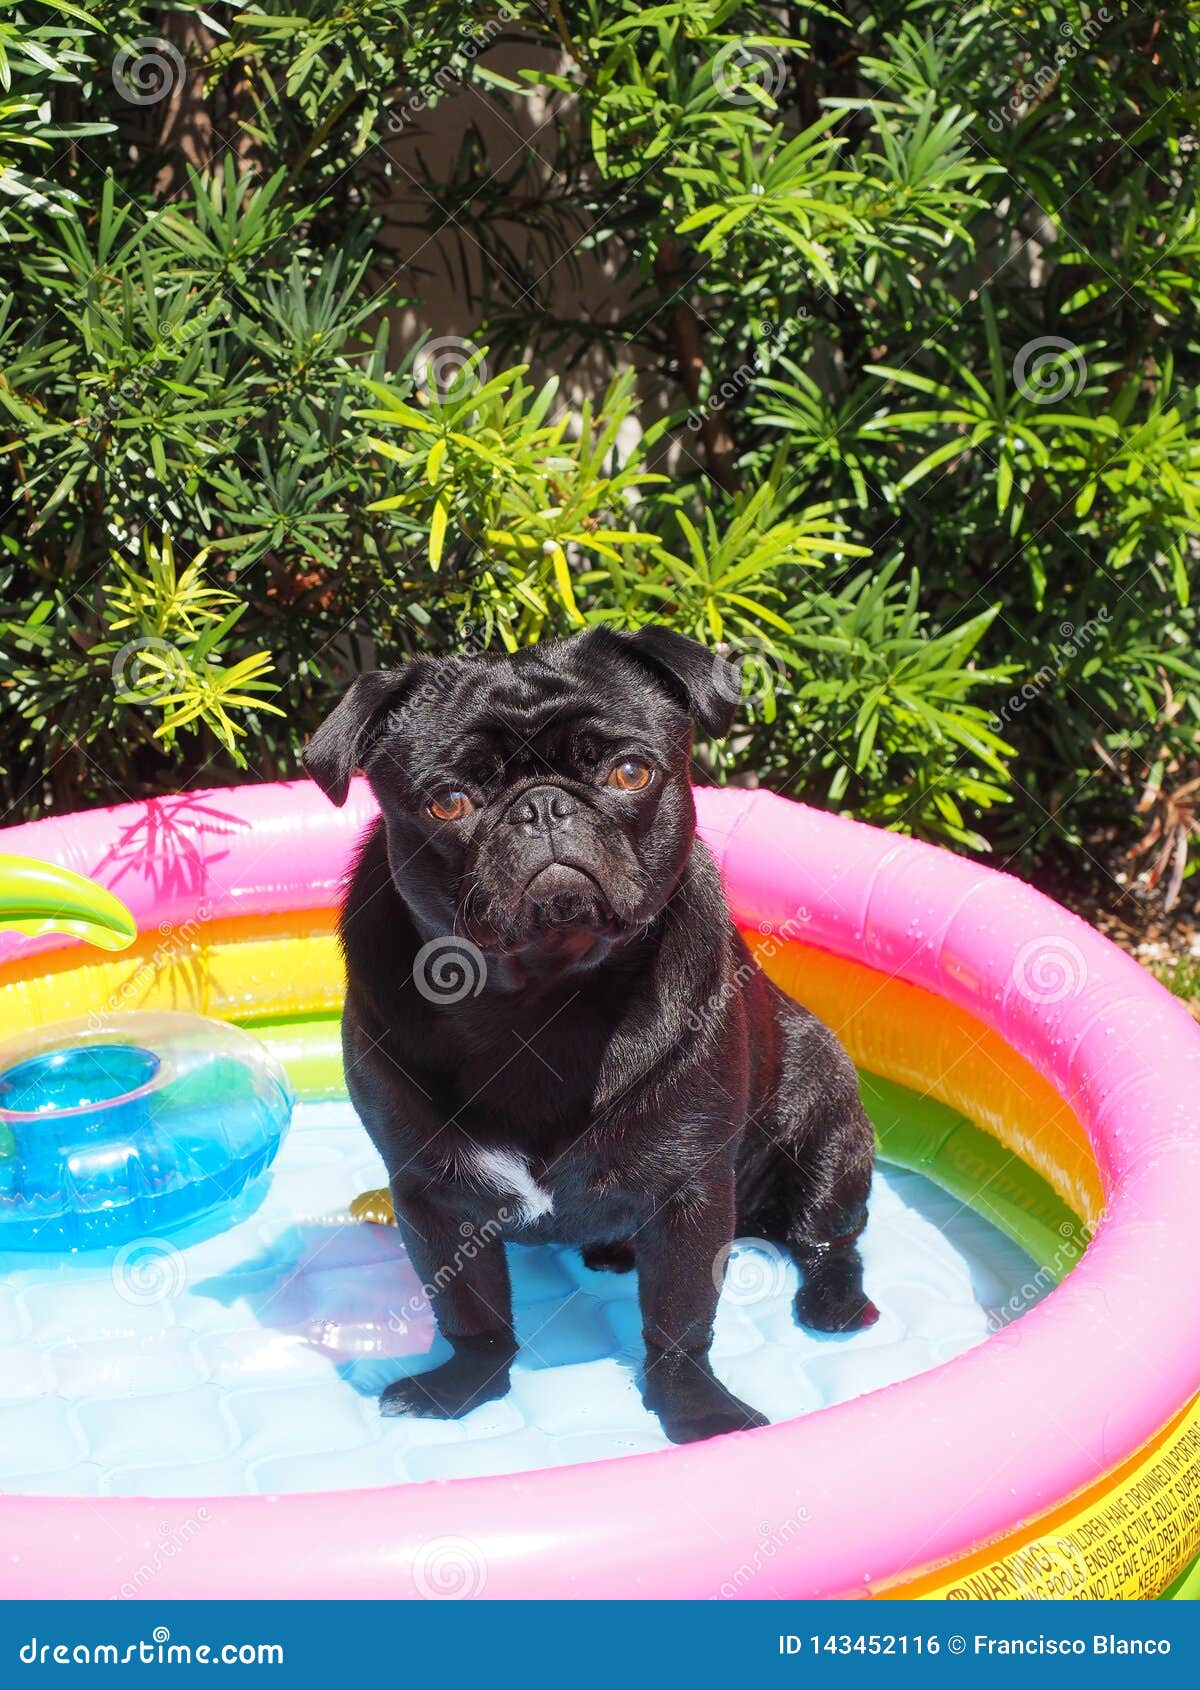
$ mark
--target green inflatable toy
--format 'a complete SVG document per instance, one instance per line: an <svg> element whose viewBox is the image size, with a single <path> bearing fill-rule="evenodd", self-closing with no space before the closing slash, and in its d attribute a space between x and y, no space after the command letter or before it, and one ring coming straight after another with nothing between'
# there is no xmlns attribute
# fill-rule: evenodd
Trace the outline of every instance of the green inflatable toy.
<svg viewBox="0 0 1200 1690"><path fill-rule="evenodd" d="M114 895L71 870L31 858L0 854L0 929L8 928L33 937L57 931L77 937L107 951L125 950L138 937L134 918L124 904Z"/></svg>

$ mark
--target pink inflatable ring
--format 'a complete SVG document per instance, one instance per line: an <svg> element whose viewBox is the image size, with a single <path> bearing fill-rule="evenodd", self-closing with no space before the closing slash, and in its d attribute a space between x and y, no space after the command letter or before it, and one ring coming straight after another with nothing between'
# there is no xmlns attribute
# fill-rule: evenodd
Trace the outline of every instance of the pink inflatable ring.
<svg viewBox="0 0 1200 1690"><path fill-rule="evenodd" d="M1025 885L931 847L754 792L699 791L700 830L721 865L735 914L779 977L834 1021L861 1063L961 1103L970 1064L992 1065L994 1088L976 1088L977 1120L1031 1160L1094 1231L1082 1260L1040 1305L953 1363L807 1417L692 1447L535 1473L342 1492L181 1499L2 1497L0 1595L111 1597L152 1547L204 1509L203 1531L153 1579L154 1597L400 1597L426 1593L430 1546L462 1539L480 1555L487 1597L702 1597L726 1594L839 1597L896 1594L1053 1594L1011 1572L1023 1553L1085 1567L1085 1538L1068 1521L1111 1486L1139 1496L1161 1466L1194 1482L1200 1451L1196 1404L1200 1301L1193 1242L1200 1206L1200 1032L1185 1009L1100 935ZM356 839L373 806L363 782L340 812L304 783L208 792L15 828L0 836L4 849L48 859L96 878L134 910L143 939L126 957L98 959L72 940L0 941L0 1022L20 1028L88 1009L130 981L127 1007L187 1009L234 1019L332 1015L339 988L331 912ZM761 1554L764 1523L791 1515L805 1525L772 1543L769 1580L730 1585L733 1571ZM189 950L187 970L147 970L146 959L170 932ZM1192 1519L1159 1586L1184 1568L1197 1545Z"/></svg>

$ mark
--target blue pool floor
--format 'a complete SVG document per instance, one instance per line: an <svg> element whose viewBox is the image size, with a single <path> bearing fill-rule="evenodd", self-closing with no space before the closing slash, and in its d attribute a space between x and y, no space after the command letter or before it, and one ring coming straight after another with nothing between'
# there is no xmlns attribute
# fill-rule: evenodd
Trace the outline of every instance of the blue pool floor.
<svg viewBox="0 0 1200 1690"><path fill-rule="evenodd" d="M509 1248L521 1349L510 1395L453 1424L380 1417L376 1394L390 1381L443 1355L395 1230L351 1221L347 1207L359 1192L383 1184L383 1170L348 1102L301 1105L268 1184L238 1205L236 1223L219 1232L67 1257L0 1252L0 1492L42 1494L196 1496L360 1487L550 1467L668 1447L655 1420L641 1405L637 1382L641 1345L635 1277L588 1272L575 1252L551 1247ZM883 1165L877 1172L864 1248L868 1289L882 1312L874 1328L845 1338L808 1334L793 1322L796 1269L769 1245L744 1240L732 1254L716 1325L714 1368L733 1390L776 1420L807 1414L929 1369L969 1349L1039 1298L1031 1259L967 1207L916 1174Z"/></svg>

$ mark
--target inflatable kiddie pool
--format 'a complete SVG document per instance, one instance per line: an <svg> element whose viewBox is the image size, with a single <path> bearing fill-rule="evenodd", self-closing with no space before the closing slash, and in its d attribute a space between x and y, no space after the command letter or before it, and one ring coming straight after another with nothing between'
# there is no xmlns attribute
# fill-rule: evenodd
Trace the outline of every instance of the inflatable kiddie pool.
<svg viewBox="0 0 1200 1690"><path fill-rule="evenodd" d="M7 1481L0 1502L0 1595L302 1597L485 1594L489 1597L1149 1596L1184 1591L1200 1540L1200 1286L1192 1247L1200 1199L1200 1032L1182 1006L1094 931L1024 885L944 852L755 792L699 791L700 831L721 865L736 918L776 979L834 1025L858 1062L886 1162L923 1170L960 1205L971 1205L1033 1255L1043 1299L943 1366L747 1434L626 1457L417 1483L227 1495L217 1482L186 1494L56 1494L49 1480ZM0 936L0 1025L10 1038L66 1018L141 1009L195 1012L245 1024L275 1051L302 1098L336 1095L341 1085L336 1033L343 978L332 923L341 880L374 801L361 781L340 812L304 783L194 794L8 830L3 846L90 875L133 909L141 937L124 956L99 958L66 938ZM131 1414L120 1330L106 1328L91 1360L72 1339L65 1362L112 1376L96 1424L115 1437ZM138 1366L200 1370L195 1353L177 1345L159 1304ZM37 1441L47 1420L33 1381L31 1418L6 1426ZM249 1415L249 1438L287 1412L275 1398ZM24 1317L52 1323L56 1306L35 1284ZM255 1282L265 1311L286 1287L263 1271ZM88 1268L66 1260L57 1284ZM215 1243L198 1241L197 1272ZM296 1430L319 1446L321 1427ZM80 1430L65 1414L64 1444Z"/></svg>

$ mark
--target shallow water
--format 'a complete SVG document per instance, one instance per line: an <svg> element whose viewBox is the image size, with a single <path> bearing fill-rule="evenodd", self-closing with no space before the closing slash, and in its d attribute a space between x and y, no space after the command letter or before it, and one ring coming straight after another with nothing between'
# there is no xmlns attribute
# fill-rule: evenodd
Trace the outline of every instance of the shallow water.
<svg viewBox="0 0 1200 1690"><path fill-rule="evenodd" d="M76 1256L0 1253L0 1489L11 1493L191 1496L347 1488L533 1469L669 1447L640 1402L636 1371L642 1349L634 1277L589 1273L573 1250L510 1247L521 1354L509 1396L454 1423L381 1418L376 1394L388 1381L443 1355L395 1230L351 1222L346 1206L361 1190L384 1184L382 1168L348 1102L300 1105L268 1185L234 1205L235 1224L206 1238L191 1235ZM768 1245L744 1241L731 1257L717 1322L713 1365L732 1390L777 1420L805 1414L919 1373L964 1352L1037 1299L1032 1260L979 1216L917 1174L885 1166L877 1172L864 1248L868 1289L882 1312L876 1327L851 1337L812 1336L796 1327L791 1312L796 1270Z"/></svg>

